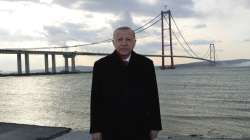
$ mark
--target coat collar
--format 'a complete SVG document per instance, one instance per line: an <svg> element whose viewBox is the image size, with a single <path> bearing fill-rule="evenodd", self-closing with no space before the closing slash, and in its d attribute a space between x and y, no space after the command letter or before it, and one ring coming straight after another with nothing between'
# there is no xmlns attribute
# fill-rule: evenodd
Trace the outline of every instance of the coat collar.
<svg viewBox="0 0 250 140"><path fill-rule="evenodd" d="M112 59L115 63L119 63L119 64L123 65L123 61L118 54L119 53L115 50L111 55ZM136 55L137 54L133 51L132 50L129 62L129 65L133 64L135 60Z"/></svg>

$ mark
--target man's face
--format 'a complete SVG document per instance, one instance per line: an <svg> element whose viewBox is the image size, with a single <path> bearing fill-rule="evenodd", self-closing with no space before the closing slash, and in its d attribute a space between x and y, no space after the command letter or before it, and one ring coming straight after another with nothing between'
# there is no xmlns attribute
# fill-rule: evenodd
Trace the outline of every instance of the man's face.
<svg viewBox="0 0 250 140"><path fill-rule="evenodd" d="M133 32L130 30L118 30L116 31L115 32L113 38L113 44L115 48L120 55L125 58L129 56L129 55L133 49L135 45L136 40L135 39Z"/></svg>

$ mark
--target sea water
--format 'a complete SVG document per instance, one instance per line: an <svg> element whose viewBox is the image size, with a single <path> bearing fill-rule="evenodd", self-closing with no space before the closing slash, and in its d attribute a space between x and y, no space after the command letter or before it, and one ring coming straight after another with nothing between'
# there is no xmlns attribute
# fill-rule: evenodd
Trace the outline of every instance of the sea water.
<svg viewBox="0 0 250 140"><path fill-rule="evenodd" d="M156 70L157 80L158 84L163 128L160 135L201 135L205 137L222 138L232 138L250 137L250 67L232 67L228 68L214 67L197 67L195 68L178 68L174 70ZM40 76L1 77L0 78L0 122L6 122L53 126L69 127L78 130L89 131L89 122L90 92L92 73L84 73L82 74L76 74Z"/></svg>

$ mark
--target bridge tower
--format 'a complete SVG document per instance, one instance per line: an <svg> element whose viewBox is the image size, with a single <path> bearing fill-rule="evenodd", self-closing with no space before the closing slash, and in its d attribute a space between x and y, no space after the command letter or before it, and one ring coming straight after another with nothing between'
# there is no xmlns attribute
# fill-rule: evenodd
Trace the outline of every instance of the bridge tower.
<svg viewBox="0 0 250 140"><path fill-rule="evenodd" d="M210 44L209 48L210 50L210 60L213 61L214 65L216 63L216 59L215 54L216 50L215 49L215 45L214 44Z"/></svg>
<svg viewBox="0 0 250 140"><path fill-rule="evenodd" d="M165 69L166 67L165 65L165 47L168 45L166 45L164 40L165 38L165 30L168 30L169 32L169 40L170 56L170 63L171 63L169 67L166 68L168 68L173 69L175 68L174 63L173 55L172 40L172 35L171 20L171 11L170 10L166 11L161 11L161 28L162 44L162 67L160 68ZM168 29L165 29L164 27L164 23L167 22L168 24ZM165 18L165 15L167 15L168 19L166 19L167 21L164 20Z"/></svg>
<svg viewBox="0 0 250 140"><path fill-rule="evenodd" d="M69 72L69 68L68 59L71 58L71 63L72 67L71 65L71 71L74 72L76 71L75 66L75 58L76 54L72 52L65 52L63 55L63 56L65 59L65 72L68 73Z"/></svg>

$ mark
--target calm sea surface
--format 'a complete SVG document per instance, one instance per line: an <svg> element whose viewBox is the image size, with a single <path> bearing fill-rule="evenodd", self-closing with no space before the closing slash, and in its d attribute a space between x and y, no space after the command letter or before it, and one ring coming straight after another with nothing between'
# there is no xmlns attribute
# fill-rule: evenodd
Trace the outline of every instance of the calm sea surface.
<svg viewBox="0 0 250 140"><path fill-rule="evenodd" d="M250 137L250 68L218 68L212 67L210 68L188 68L163 71L157 70L157 76L160 98L162 121L164 129L161 134L172 135L188 135L193 134L202 135L208 137ZM42 76L14 77L0 77L0 122L8 122L43 125L70 127L74 129L88 131L89 127L89 116L90 90L92 74L74 74L64 75Z"/></svg>

